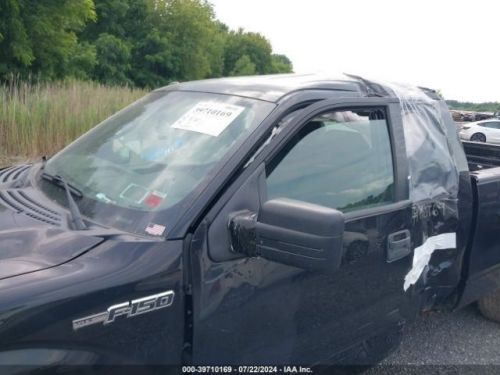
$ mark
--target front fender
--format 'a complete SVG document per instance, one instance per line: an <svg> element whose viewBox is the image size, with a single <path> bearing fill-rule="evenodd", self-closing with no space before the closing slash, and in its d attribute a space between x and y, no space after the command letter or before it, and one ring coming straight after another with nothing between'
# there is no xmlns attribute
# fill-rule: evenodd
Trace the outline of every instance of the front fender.
<svg viewBox="0 0 500 375"><path fill-rule="evenodd" d="M15 277L0 280L0 363L23 364L27 361L44 361L44 357L51 360L46 366L52 366L62 361L77 365L81 362L101 364L121 364L133 362L144 365L180 364L184 340L184 300L182 285L182 241L169 241L153 243L132 243L108 241L74 260L59 266ZM146 309L148 299L141 307L143 314L121 314L107 324L102 321L75 327L75 321L108 311L109 307L143 300L170 291L176 296L164 309ZM47 347L48 342L58 344ZM78 350L73 349L78 344Z"/></svg>

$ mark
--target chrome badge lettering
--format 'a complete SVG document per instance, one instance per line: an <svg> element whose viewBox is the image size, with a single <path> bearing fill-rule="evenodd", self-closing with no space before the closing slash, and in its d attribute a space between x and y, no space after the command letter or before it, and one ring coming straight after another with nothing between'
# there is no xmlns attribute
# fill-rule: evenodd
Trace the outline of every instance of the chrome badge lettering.
<svg viewBox="0 0 500 375"><path fill-rule="evenodd" d="M73 321L73 328L75 331L81 328L100 323L104 325L107 325L114 322L117 318L122 317L130 318L147 313L171 306L173 302L175 294L174 291L169 291L141 298L126 302L113 305L108 308L106 312L99 313L82 318Z"/></svg>

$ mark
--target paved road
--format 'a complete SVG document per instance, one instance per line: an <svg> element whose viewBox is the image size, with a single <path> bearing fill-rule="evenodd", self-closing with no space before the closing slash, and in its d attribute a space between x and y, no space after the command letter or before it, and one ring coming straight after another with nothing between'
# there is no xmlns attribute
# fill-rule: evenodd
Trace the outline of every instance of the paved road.
<svg viewBox="0 0 500 375"><path fill-rule="evenodd" d="M487 320L481 316L476 306L470 306L462 310L454 313L434 313L421 317L413 324L407 327L400 348L390 356L380 366L370 369L367 374L405 373L460 374L500 374L500 324Z"/></svg>

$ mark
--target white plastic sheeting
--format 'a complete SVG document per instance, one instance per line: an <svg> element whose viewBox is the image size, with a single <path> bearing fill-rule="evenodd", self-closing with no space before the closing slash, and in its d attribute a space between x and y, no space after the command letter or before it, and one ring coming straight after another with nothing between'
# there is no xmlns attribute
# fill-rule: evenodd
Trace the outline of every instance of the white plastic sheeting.
<svg viewBox="0 0 500 375"><path fill-rule="evenodd" d="M413 202L417 202L441 197L456 198L458 194L459 168L457 162L454 158L454 148L451 143L459 142L458 135L456 129L450 128L446 122L447 109L442 107L440 102L431 98L421 89L413 86L391 83L384 83L383 85L393 91L401 105L403 126L410 173L410 198Z"/></svg>

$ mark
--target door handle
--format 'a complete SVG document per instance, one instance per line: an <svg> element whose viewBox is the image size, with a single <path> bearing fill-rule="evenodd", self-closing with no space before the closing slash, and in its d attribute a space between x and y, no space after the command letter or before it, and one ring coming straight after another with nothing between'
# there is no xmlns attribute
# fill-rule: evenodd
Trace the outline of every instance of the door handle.
<svg viewBox="0 0 500 375"><path fill-rule="evenodd" d="M404 230L402 231L396 232L389 235L387 241L387 262L390 263L396 261L405 257L411 253L411 235L409 230Z"/></svg>

